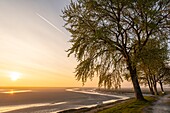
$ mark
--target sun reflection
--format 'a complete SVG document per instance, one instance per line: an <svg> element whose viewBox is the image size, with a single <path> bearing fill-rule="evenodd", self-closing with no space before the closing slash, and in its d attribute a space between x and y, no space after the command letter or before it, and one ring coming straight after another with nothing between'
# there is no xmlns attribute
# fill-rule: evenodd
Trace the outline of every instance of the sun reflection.
<svg viewBox="0 0 170 113"><path fill-rule="evenodd" d="M11 89L10 91L2 92L1 93L9 94L22 93L28 92L32 92L32 90L15 90Z"/></svg>
<svg viewBox="0 0 170 113"><path fill-rule="evenodd" d="M14 91L12 90L8 92L10 93L9 94L13 95L14 93Z"/></svg>

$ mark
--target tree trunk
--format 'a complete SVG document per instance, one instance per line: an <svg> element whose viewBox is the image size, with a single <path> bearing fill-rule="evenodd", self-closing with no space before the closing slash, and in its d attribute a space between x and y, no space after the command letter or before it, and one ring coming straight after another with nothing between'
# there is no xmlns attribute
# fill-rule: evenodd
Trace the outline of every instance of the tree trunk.
<svg viewBox="0 0 170 113"><path fill-rule="evenodd" d="M159 82L161 89L162 93L164 93L163 85L161 79Z"/></svg>
<svg viewBox="0 0 170 113"><path fill-rule="evenodd" d="M155 95L158 95L157 86L156 82L153 84L154 88Z"/></svg>
<svg viewBox="0 0 170 113"><path fill-rule="evenodd" d="M158 95L157 86L156 76L154 75L152 75L153 86L155 95Z"/></svg>
<svg viewBox="0 0 170 113"><path fill-rule="evenodd" d="M143 97L141 89L139 84L137 75L136 70L136 68L133 69L131 65L129 65L129 68L128 68L130 72L131 78L133 85L136 99L138 100L145 101L144 97Z"/></svg>
<svg viewBox="0 0 170 113"><path fill-rule="evenodd" d="M151 94L154 95L154 92L153 87L149 87L150 91Z"/></svg>
<svg viewBox="0 0 170 113"><path fill-rule="evenodd" d="M147 80L148 82L149 89L151 94L154 95L154 92L152 84L148 81L150 80Z"/></svg>

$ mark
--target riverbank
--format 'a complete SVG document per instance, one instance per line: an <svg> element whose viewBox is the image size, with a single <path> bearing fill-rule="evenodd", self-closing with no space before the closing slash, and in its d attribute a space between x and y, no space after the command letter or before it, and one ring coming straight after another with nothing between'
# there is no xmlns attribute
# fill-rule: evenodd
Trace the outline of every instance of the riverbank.
<svg viewBox="0 0 170 113"><path fill-rule="evenodd" d="M100 103L101 104L88 108L90 107L85 107L77 109L70 109L58 112L61 113L95 113L103 110L108 109L112 107L116 106L121 103L128 102L126 101L132 100L134 101L135 100L134 97L134 93L132 88L121 88L123 89L113 90L97 89L89 91L88 92L88 93L99 94L101 95L102 94L106 96L106 95L108 96L112 96L120 98L118 99L117 99L112 102L106 103L108 104ZM149 90L145 88L143 90L145 96L151 96L149 93ZM80 93L84 93L85 92L81 92L81 90L73 90ZM85 93L87 93L86 91ZM146 97L148 98L150 97Z"/></svg>
<svg viewBox="0 0 170 113"><path fill-rule="evenodd" d="M100 105L95 107L87 108L76 109L72 109L60 112L58 113L137 113L135 112L141 113L141 112L144 108L148 106L155 101L156 101L156 97L152 96L147 96L144 98L148 101L136 101L136 99L135 98L131 98L124 100L117 101L112 103Z"/></svg>
<svg viewBox="0 0 170 113"><path fill-rule="evenodd" d="M120 100L112 103L104 104L96 106L89 108L84 107L84 108L77 109L73 109L65 110L58 113L95 113L99 111L103 111L102 110L110 108L116 105L124 102L128 100L131 100L129 99L125 100Z"/></svg>
<svg viewBox="0 0 170 113"><path fill-rule="evenodd" d="M107 104L100 105L93 107L89 108L73 109L68 110L58 113L170 113L170 93L167 94L158 96L145 96L145 99L148 101L138 101L134 98L130 98L125 100L122 100Z"/></svg>

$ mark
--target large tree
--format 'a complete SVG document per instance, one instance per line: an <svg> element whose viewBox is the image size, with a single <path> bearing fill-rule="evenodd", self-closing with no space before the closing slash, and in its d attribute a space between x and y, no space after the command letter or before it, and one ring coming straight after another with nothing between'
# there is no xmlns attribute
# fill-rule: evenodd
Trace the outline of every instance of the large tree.
<svg viewBox="0 0 170 113"><path fill-rule="evenodd" d="M120 69L121 66L124 71L124 66L129 71L134 88L135 95L138 100L144 100L138 80L137 72L136 67L139 61L140 54L142 50L145 46L148 40L156 38L157 39L164 40L164 37L159 37L159 35L167 35L169 28L168 24L169 20L169 8L170 0L77 0L76 2L72 2L64 9L62 17L66 22L65 26L67 30L71 33L72 39L69 41L72 43L72 47L68 50L70 54L74 53L79 63L76 69L76 76L78 80L82 80L83 84L88 78L92 79L96 73L101 79L101 76L105 76L115 72L115 70Z"/></svg>

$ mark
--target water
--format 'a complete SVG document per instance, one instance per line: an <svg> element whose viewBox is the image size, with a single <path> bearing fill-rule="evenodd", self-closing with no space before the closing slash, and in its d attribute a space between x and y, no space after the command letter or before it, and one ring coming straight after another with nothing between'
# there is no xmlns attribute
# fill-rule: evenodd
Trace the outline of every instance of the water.
<svg viewBox="0 0 170 113"><path fill-rule="evenodd" d="M60 111L68 109L86 107L90 107L95 106L100 103L107 103L112 102L123 99L127 99L128 97L114 95L110 95L98 93L93 90L92 88L80 89L56 88L16 88L14 89L0 89L0 113L45 113L51 113Z"/></svg>

